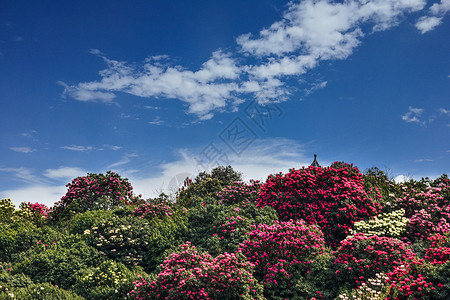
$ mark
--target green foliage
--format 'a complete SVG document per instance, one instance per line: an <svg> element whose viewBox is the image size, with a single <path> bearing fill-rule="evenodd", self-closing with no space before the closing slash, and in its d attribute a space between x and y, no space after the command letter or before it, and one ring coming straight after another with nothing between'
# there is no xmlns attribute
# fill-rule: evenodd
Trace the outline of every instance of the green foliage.
<svg viewBox="0 0 450 300"><path fill-rule="evenodd" d="M367 235L374 235L390 237L397 238L401 238L402 234L406 231L406 229L409 219L404 217L405 211L404 209L399 209L388 213L383 213L376 216L372 219L365 221L361 221L354 223L354 228L351 232L351 234L358 233L358 232L363 233Z"/></svg>
<svg viewBox="0 0 450 300"><path fill-rule="evenodd" d="M112 260L105 260L96 267L92 267L85 269L78 273L77 280L73 288L76 293L88 299L111 299L109 300L118 299L126 299L128 294L134 287L133 282L139 279L137 275L120 262L116 262Z"/></svg>
<svg viewBox="0 0 450 300"><path fill-rule="evenodd" d="M49 282L68 290L76 282L76 273L81 270L99 263L103 260L101 255L96 250L85 243L72 236L66 239L59 244L44 246L44 251L37 253L31 255L23 261L16 264L12 270L12 274L17 274L22 273L30 277L34 282L39 283Z"/></svg>
<svg viewBox="0 0 450 300"><path fill-rule="evenodd" d="M192 207L206 203L210 203L215 202L215 197L225 186L234 184L235 182L239 182L243 179L241 173L234 171L231 166L220 166L213 169L211 173L203 172L199 173L194 180L186 179L183 186L178 193L176 203L176 208L185 207L187 208Z"/></svg>
<svg viewBox="0 0 450 300"><path fill-rule="evenodd" d="M41 244L52 244L59 240L60 234L50 227L49 226L37 227L31 223L27 222L17 222L19 221L9 224L0 224L0 260L5 261L9 261L13 260L14 256L23 251L26 251Z"/></svg>
<svg viewBox="0 0 450 300"><path fill-rule="evenodd" d="M47 283L41 283L39 284L34 284L24 287L10 289L6 291L2 291L0 294L0 300L9 300L13 299L28 300L83 300L84 298L79 296L73 292L65 290Z"/></svg>
<svg viewBox="0 0 450 300"><path fill-rule="evenodd" d="M96 223L103 219L111 218L113 215L111 211L99 210L89 211L83 213L77 214L71 222L71 227L69 232L72 234L84 234L85 231L90 229L95 226Z"/></svg>

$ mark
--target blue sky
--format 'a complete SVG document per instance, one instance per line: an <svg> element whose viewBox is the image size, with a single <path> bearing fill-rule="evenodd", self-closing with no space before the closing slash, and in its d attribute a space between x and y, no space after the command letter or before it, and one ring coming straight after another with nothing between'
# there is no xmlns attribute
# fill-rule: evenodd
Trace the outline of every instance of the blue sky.
<svg viewBox="0 0 450 300"><path fill-rule="evenodd" d="M171 193L183 178L220 164L230 164L248 179L265 179L268 174L309 165L315 153L323 166L339 160L353 163L363 170L373 166L389 170L393 177L435 177L449 172L450 160L450 1L399 0L299 1L252 0L246 1L110 1L1 1L0 6L0 108L2 116L0 154L0 198L10 197L17 206L21 201L40 202L51 205L65 194L65 184L77 176L114 170L131 181L137 193L149 198L162 191Z"/></svg>

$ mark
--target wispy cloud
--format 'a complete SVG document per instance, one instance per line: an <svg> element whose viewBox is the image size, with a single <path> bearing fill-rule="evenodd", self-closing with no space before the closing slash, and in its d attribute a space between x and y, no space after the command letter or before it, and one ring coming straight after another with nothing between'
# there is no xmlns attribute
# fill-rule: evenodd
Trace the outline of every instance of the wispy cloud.
<svg viewBox="0 0 450 300"><path fill-rule="evenodd" d="M68 150L81 152L90 151L94 149L92 146L84 146L76 145L73 145L69 146L63 146L60 148Z"/></svg>
<svg viewBox="0 0 450 300"><path fill-rule="evenodd" d="M148 124L153 125L163 125L164 123L165 122L161 120L159 116L158 116L153 120L148 122Z"/></svg>
<svg viewBox="0 0 450 300"><path fill-rule="evenodd" d="M434 162L432 161L434 160L430 159L424 158L426 159L417 159L412 162L418 163L427 162Z"/></svg>
<svg viewBox="0 0 450 300"><path fill-rule="evenodd" d="M439 111L441 115L445 115L450 116L450 110L445 109L443 108L439 108Z"/></svg>
<svg viewBox="0 0 450 300"><path fill-rule="evenodd" d="M242 100L242 96L251 96L261 103L287 100L292 90L285 82L286 77L301 75L316 67L321 61L347 58L360 43L364 36L375 31L386 30L398 24L404 14L423 9L425 0L393 0L332 2L327 0L307 0L300 2L291 2L283 15L283 19L260 31L258 35L246 34L239 36L236 41L241 50L237 53L226 53L220 50L216 51L198 69L193 71L172 63L168 56L149 57L141 66L131 63L109 59L100 50L94 49L89 52L101 57L108 67L99 72L100 80L69 85L60 81L64 89L64 94L80 101L97 101L111 103L117 92L124 92L141 97L178 99L186 104L188 108L187 112L195 115L204 120L212 118L215 111L225 110L230 104L234 110Z"/></svg>
<svg viewBox="0 0 450 300"><path fill-rule="evenodd" d="M107 166L107 169L111 169L116 168L120 166L125 165L131 162L131 158L139 157L138 156L138 155L134 153L130 154L125 154L122 159L117 162L114 163Z"/></svg>
<svg viewBox="0 0 450 300"><path fill-rule="evenodd" d="M14 177L19 180L26 183L30 183L34 184L39 183L43 183L46 181L41 178L35 175L32 170L24 167L13 168L9 167L10 168L4 168L0 167L0 172L4 172L9 173Z"/></svg>
<svg viewBox="0 0 450 300"><path fill-rule="evenodd" d="M441 0L441 3L435 3L430 7L428 12L428 16L424 16L420 18L416 24L416 28L423 34L432 30L442 23L442 20L446 14L450 11L450 0Z"/></svg>
<svg viewBox="0 0 450 300"><path fill-rule="evenodd" d="M31 153L36 151L35 149L28 147L12 147L9 149L16 152L25 153Z"/></svg>
<svg viewBox="0 0 450 300"><path fill-rule="evenodd" d="M423 122L420 118L424 110L425 109L418 108L414 108L410 106L408 110L409 110L408 112L403 115L401 115L402 120L403 120L408 123L419 123L423 124Z"/></svg>

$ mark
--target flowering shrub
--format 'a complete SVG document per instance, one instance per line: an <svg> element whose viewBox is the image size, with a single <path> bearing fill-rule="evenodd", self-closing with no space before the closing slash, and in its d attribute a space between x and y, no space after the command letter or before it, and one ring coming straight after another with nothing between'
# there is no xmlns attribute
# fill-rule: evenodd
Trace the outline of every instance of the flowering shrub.
<svg viewBox="0 0 450 300"><path fill-rule="evenodd" d="M134 287L133 282L139 278L135 275L122 264L111 260L105 260L96 267L87 268L79 272L77 277L77 281L72 289L77 292L77 294L89 299L126 299L129 291Z"/></svg>
<svg viewBox="0 0 450 300"><path fill-rule="evenodd" d="M336 257L335 264L336 272L336 276L339 281L347 283L354 287L358 286L369 278L374 278L377 273L392 271L394 267L400 265L405 261L414 256L411 249L407 248L406 244L399 240L393 238L374 236L368 236L363 233L359 233L349 237L341 242L339 247L335 253Z"/></svg>
<svg viewBox="0 0 450 300"><path fill-rule="evenodd" d="M127 179L123 179L116 173L109 171L105 174L91 174L73 179L71 183L67 184L68 190L66 194L53 206L52 212L53 218L58 219L66 208L75 213L83 212L89 210L103 209L106 210L119 206L135 203L142 201L140 198L133 195L133 188Z"/></svg>
<svg viewBox="0 0 450 300"><path fill-rule="evenodd" d="M383 273L377 273L374 278L367 279L367 282L362 282L360 286L356 289L351 290L350 292L346 292L342 293L338 296L338 299L347 300L355 299L366 300L381 300L386 299L389 293L389 286L387 282L389 278Z"/></svg>
<svg viewBox="0 0 450 300"><path fill-rule="evenodd" d="M212 255L217 255L224 252L235 252L239 244L247 239L246 233L252 230L251 224L271 223L277 218L275 213L271 207L258 209L254 203L242 203L242 206L235 206L220 204L211 204L190 209L187 215L188 221L187 225L188 231L188 235L184 238L189 240L199 248L206 251Z"/></svg>
<svg viewBox="0 0 450 300"><path fill-rule="evenodd" d="M219 203L230 204L228 205L241 203L245 201L254 202L257 198L262 184L258 181L251 180L249 184L242 182L235 182L234 184L225 186L221 191L217 192L216 197L219 201Z"/></svg>
<svg viewBox="0 0 450 300"><path fill-rule="evenodd" d="M309 224L317 224L323 231L326 239L334 248L338 242L346 237L352 228L354 222L367 219L371 216L376 215L381 209L381 205L374 201L364 190L362 175L356 167L343 163L335 163L331 166L326 168L316 167L303 168L299 170L292 169L289 173L269 176L266 182L262 187L258 203L259 207L271 206L278 212L280 220L303 219ZM375 194L380 197L375 190Z"/></svg>
<svg viewBox="0 0 450 300"><path fill-rule="evenodd" d="M120 218L116 216L111 216L111 217L98 220L95 226L90 229L86 229L83 234L88 242L88 244L99 250L101 254L122 263L126 265L137 265L142 263L143 255L147 247L151 233L147 222L138 218L130 217L126 217Z"/></svg>
<svg viewBox="0 0 450 300"><path fill-rule="evenodd" d="M147 202L149 203L144 203L137 206L133 213L133 216L149 219L157 218L160 219L164 218L164 216L171 216L172 214L172 210L169 205L162 203L155 203Z"/></svg>
<svg viewBox="0 0 450 300"><path fill-rule="evenodd" d="M240 253L231 254L227 253L221 254L214 258L206 252L200 252L189 242L181 245L181 250L171 254L160 267L160 271L156 280L149 282L142 278L134 283L135 287L130 293L133 298L138 299L249 299L263 299L262 294L262 286L252 277L253 265L246 261L245 257Z"/></svg>
<svg viewBox="0 0 450 300"><path fill-rule="evenodd" d="M395 267L393 271L388 273L390 288L389 299L427 299L433 291L441 286L441 284L435 287L433 283L425 278L422 273L426 267L423 259L413 259Z"/></svg>
<svg viewBox="0 0 450 300"><path fill-rule="evenodd" d="M361 221L354 223L354 228L355 229L351 230L351 234L360 232L369 235L385 236L388 237L401 238L402 234L406 231L406 227L409 221L410 220L404 217L405 212L403 208L389 213L383 213L376 216L372 219L364 221Z"/></svg>
<svg viewBox="0 0 450 300"><path fill-rule="evenodd" d="M411 219L407 227L406 236L412 242L425 239L430 236L436 233L443 234L450 231L450 184L445 180L437 186L423 186L424 184L411 183L402 185L403 196L399 198L396 204L399 207L405 209L405 216Z"/></svg>
<svg viewBox="0 0 450 300"><path fill-rule="evenodd" d="M276 221L271 225L261 224L257 227L252 225L253 229L248 235L248 239L241 244L239 249L247 258L251 262L255 265L255 277L263 282L265 286L265 296L276 295L280 297L292 298L293 284L295 284L294 272L300 274L306 274L309 270L309 266L316 256L326 252L323 235L319 228L313 225L308 226L303 220L298 221L280 222Z"/></svg>
<svg viewBox="0 0 450 300"><path fill-rule="evenodd" d="M425 254L424 258L432 264L441 264L445 263L450 260L450 235L444 236L438 234L435 235L427 238L431 243Z"/></svg>

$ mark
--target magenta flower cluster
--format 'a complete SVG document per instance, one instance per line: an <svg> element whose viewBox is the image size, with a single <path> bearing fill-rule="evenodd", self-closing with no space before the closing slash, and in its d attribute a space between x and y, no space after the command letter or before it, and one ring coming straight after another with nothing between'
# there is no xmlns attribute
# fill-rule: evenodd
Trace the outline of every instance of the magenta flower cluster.
<svg viewBox="0 0 450 300"><path fill-rule="evenodd" d="M157 218L161 219L165 216L171 216L172 214L172 209L167 205L163 203L155 203L147 202L149 203L144 203L137 206L135 210L133 211L132 215L137 217L149 219Z"/></svg>
<svg viewBox="0 0 450 300"><path fill-rule="evenodd" d="M312 260L317 256L325 252L325 242L321 231L316 225L307 225L303 220L297 221L291 221L285 222L274 221L273 225L261 224L257 227L253 224L253 230L248 233L248 239L241 244L239 249L255 267L255 277L263 282L265 286L265 290L271 290L276 293L281 293L278 289L291 288L295 281L291 280L293 273L299 271L305 274L309 273L309 266Z"/></svg>
<svg viewBox="0 0 450 300"><path fill-rule="evenodd" d="M28 202L27 209L28 210L32 212L34 214L47 218L48 214L50 213L51 209L47 206L45 204L35 203Z"/></svg>
<svg viewBox="0 0 450 300"><path fill-rule="evenodd" d="M221 254L214 258L206 252L199 251L189 242L181 245L181 251L171 254L160 266L160 271L156 280L148 281L142 278L134 283L135 287L129 294L136 299L200 299L204 300L211 299L262 299L262 287L253 276L253 265L245 259L241 253L227 253Z"/></svg>
<svg viewBox="0 0 450 300"><path fill-rule="evenodd" d="M405 261L414 257L414 255L410 248L403 242L397 239L388 237L380 237L376 235L368 236L363 233L359 233L349 237L341 242L335 254L336 258L334 263L336 268L336 276L343 282L354 282L354 285L357 286L371 278L374 278L377 273L385 273L393 270L396 266L400 265Z"/></svg>
<svg viewBox="0 0 450 300"><path fill-rule="evenodd" d="M232 185L225 186L222 190L217 193L215 197L219 199L219 203L228 204L235 204L254 200L258 197L260 189L262 185L261 181L251 180L249 184L242 182L236 182Z"/></svg>
<svg viewBox="0 0 450 300"><path fill-rule="evenodd" d="M119 174L109 171L105 174L89 174L86 176L76 178L66 185L68 189L66 194L53 206L53 212L57 215L62 212L65 208L76 200L80 202L79 205L84 206L84 211L96 204L97 201L105 198L109 207L132 204L138 201L139 199L133 195L133 188L127 179L122 179Z"/></svg>
<svg viewBox="0 0 450 300"><path fill-rule="evenodd" d="M377 190L373 191L374 196L369 197L364 188L362 175L357 168L345 163L335 163L331 166L326 168L316 167L310 167L297 170L293 169L286 174L271 175L262 187L258 203L259 207L270 206L276 210L281 220L298 219L303 219L309 224L317 224L322 230L328 243L334 247L349 234L354 222L366 219L377 214L382 208L378 202L373 200L381 197Z"/></svg>

